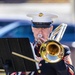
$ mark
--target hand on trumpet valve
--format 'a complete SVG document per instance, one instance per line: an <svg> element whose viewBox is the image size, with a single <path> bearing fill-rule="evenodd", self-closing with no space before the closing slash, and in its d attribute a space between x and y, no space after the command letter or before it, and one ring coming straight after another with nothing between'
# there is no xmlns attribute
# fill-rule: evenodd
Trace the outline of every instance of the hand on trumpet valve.
<svg viewBox="0 0 75 75"><path fill-rule="evenodd" d="M42 44L43 42L48 41L44 39L42 35L43 34L38 34L38 36L37 40L36 40L38 44Z"/></svg>

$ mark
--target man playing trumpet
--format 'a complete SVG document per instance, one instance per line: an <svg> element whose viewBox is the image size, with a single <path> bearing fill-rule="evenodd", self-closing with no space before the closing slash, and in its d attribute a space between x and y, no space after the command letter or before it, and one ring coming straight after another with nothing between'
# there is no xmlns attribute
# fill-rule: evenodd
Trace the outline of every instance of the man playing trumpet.
<svg viewBox="0 0 75 75"><path fill-rule="evenodd" d="M74 75L74 67L72 66L72 62L70 54L71 54L70 48L68 46L62 45L64 49L64 56L63 57L59 62L53 63L52 62L50 63L46 61L41 57L40 52L40 48L41 44L47 41L49 37L51 32L52 32L53 28L53 24L52 26L53 20L51 19L56 18L58 17L55 15L49 14L43 13L45 14L41 13L37 14L39 13L35 14L30 14L27 16L32 17L32 21L33 25L32 26L32 30L34 35L35 41L34 43L35 47L34 50L35 48L36 59L40 61L39 65L40 67L41 72L39 74L36 70L35 73L32 75ZM36 42L38 44L35 45ZM32 73L28 74L31 75L31 74Z"/></svg>
<svg viewBox="0 0 75 75"><path fill-rule="evenodd" d="M56 18L58 17L55 15L49 14L43 13L45 14L41 13L37 14L39 13L35 14L30 14L27 16L32 17L32 25L33 23L32 27L32 31L34 35L35 40L33 45L34 45L35 56L36 60L38 60L40 62L38 66L40 67L40 70L35 71L27 73L28 72L24 72L24 74L21 72L19 72L19 74L20 75L74 75L74 68L72 64L71 55L70 57L71 52L69 47L65 45L61 45L59 42L63 32L65 28L65 25L67 24L62 24L56 28L55 33L53 33L53 24L52 26L53 20L51 19ZM58 31L58 37L55 39L54 37L57 33ZM15 72L10 75L19 75L17 74L16 73L18 72ZM54 34L54 36L50 37L52 33Z"/></svg>

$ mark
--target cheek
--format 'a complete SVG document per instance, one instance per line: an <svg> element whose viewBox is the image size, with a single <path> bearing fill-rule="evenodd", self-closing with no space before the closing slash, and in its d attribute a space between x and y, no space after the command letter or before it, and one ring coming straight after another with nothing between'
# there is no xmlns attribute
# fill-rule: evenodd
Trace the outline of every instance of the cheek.
<svg viewBox="0 0 75 75"><path fill-rule="evenodd" d="M46 34L44 33L43 35L44 39L48 39L49 35L50 34Z"/></svg>
<svg viewBox="0 0 75 75"><path fill-rule="evenodd" d="M49 31L43 31L44 36L47 36L51 33Z"/></svg>
<svg viewBox="0 0 75 75"><path fill-rule="evenodd" d="M34 32L34 37L37 38L38 34L38 32Z"/></svg>
<svg viewBox="0 0 75 75"><path fill-rule="evenodd" d="M34 33L34 37L38 36L36 35L38 34Z"/></svg>

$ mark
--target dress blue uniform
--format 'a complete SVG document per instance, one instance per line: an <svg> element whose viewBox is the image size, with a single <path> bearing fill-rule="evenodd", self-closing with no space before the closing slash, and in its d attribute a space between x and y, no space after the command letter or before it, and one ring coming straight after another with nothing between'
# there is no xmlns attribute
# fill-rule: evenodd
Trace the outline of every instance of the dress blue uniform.
<svg viewBox="0 0 75 75"><path fill-rule="evenodd" d="M56 63L48 63L44 61L46 60L42 60L40 63L43 65L40 67L41 73L38 73L36 70L34 75L72 75L69 71L69 66L73 71L74 69L74 67L73 66L69 64L69 65L65 63L63 59L65 58L62 59L62 60ZM40 14L36 13L34 14L30 14L27 16L32 17L32 26L35 28L48 28L52 25L53 21L52 19L55 18L59 17L58 16L51 14L46 13L48 14L45 13L38 13ZM64 57L65 57L71 53L71 52L68 46L63 45L64 49ZM35 53L39 58L40 56L39 52L40 44L37 44L37 45L34 50L35 50Z"/></svg>

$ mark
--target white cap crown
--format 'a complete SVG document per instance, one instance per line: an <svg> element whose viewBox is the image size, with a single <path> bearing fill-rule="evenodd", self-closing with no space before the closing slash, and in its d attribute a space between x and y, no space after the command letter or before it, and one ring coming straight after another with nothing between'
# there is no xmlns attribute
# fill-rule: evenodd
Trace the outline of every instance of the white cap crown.
<svg viewBox="0 0 75 75"><path fill-rule="evenodd" d="M52 19L59 17L56 15L45 13L37 13L35 14L30 14L26 16L32 17L32 21L35 22L52 22Z"/></svg>

